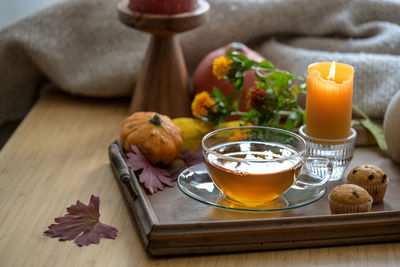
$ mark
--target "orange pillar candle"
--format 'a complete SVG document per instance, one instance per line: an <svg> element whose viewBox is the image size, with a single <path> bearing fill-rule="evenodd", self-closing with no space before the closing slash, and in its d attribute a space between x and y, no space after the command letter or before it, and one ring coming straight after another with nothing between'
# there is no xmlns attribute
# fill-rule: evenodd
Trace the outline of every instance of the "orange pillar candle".
<svg viewBox="0 0 400 267"><path fill-rule="evenodd" d="M309 136L322 139L341 139L349 137L351 133L352 103L353 88L354 70L352 66L346 64L334 62L320 62L312 64L308 67L306 106L306 132Z"/></svg>

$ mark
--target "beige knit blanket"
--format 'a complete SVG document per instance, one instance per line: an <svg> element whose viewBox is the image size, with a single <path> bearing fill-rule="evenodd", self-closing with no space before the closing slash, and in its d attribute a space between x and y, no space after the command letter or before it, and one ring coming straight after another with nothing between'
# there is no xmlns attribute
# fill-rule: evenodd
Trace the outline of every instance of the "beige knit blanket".
<svg viewBox="0 0 400 267"><path fill-rule="evenodd" d="M373 117L383 118L389 99L400 89L400 1L392 0L209 0L211 7L211 18L209 22L197 29L180 35L189 73L192 73L199 61L210 51L234 41L242 42L259 52L277 66L304 76L308 64L319 61L338 61L352 65L355 69L354 103ZM74 94L97 97L130 96L150 37L146 34L129 28L118 21L116 5L120 0L69 0L52 6L20 21L0 31L0 126L8 121L21 120L37 98L40 88L49 83L62 90Z"/></svg>

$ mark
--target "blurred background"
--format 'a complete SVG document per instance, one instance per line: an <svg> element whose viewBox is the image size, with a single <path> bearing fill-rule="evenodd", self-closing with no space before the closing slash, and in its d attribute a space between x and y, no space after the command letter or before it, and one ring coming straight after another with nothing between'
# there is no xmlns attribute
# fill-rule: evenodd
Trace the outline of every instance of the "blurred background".
<svg viewBox="0 0 400 267"><path fill-rule="evenodd" d="M30 15L41 9L54 3L62 1L63 0L0 0L0 29L1 29L19 20L28 15Z"/></svg>

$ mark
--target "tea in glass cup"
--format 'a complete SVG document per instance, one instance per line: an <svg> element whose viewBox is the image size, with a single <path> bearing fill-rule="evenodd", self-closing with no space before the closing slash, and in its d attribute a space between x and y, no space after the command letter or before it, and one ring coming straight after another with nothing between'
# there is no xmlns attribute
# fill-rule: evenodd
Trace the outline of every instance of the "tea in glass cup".
<svg viewBox="0 0 400 267"><path fill-rule="evenodd" d="M230 200L249 206L256 206L271 202L282 195L298 180L299 174L306 160L306 143L303 138L291 132L275 128L254 126L245 126L243 127L227 128L214 131L206 135L202 140L203 154L209 175L214 183ZM329 175L320 179L302 181L302 185L313 186L321 185L329 179ZM321 159L322 165L328 164L330 160Z"/></svg>

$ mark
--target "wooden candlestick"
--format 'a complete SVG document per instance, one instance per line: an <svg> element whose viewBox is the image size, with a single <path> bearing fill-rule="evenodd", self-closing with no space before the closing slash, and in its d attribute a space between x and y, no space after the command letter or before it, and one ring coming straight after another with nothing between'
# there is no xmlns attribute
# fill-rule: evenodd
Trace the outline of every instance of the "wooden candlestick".
<svg viewBox="0 0 400 267"><path fill-rule="evenodd" d="M128 8L128 1L124 0L118 4L119 18L121 22L132 28L152 34L151 40L147 50L132 98L130 108L130 113L137 111L156 111L171 117L175 117L190 116L190 99L191 95L190 91L189 80L182 50L176 34L194 29L207 21L209 17L209 5L205 0L200 0L197 9L192 12L182 13L174 15L165 15L145 14L134 12Z"/></svg>

